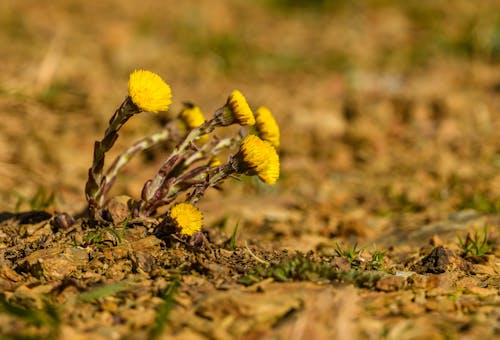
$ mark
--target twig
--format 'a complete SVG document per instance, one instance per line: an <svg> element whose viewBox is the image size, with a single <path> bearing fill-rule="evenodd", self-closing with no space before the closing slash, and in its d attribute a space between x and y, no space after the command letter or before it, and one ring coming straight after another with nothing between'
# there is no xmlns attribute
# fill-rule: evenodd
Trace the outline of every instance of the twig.
<svg viewBox="0 0 500 340"><path fill-rule="evenodd" d="M245 249L254 259L260 263L267 265L269 265L271 264L267 261L262 259L253 253L248 246L247 241L245 241Z"/></svg>

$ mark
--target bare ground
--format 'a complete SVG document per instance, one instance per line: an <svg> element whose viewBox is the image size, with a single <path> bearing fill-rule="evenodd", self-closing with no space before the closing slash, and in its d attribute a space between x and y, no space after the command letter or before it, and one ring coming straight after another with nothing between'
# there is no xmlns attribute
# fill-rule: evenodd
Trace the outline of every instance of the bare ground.
<svg viewBox="0 0 500 340"><path fill-rule="evenodd" d="M483 1L479 7L468 1L457 1L452 8L443 3L423 2L394 6L391 2L270 1L229 2L108 1L92 4L76 1L56 1L43 5L33 1L8 1L0 5L2 68L0 79L0 208L5 212L0 215L0 335L4 338L164 338L417 339L494 338L500 336L500 193L499 156L500 26L498 1ZM232 88L240 88L254 107L264 104L272 109L280 123L282 176L277 186L268 188L251 179L226 183L222 192L211 192L199 205L205 216L204 245L195 247L186 238L164 239L154 234L157 219L124 221L126 214L118 199L109 207L117 222L105 228L92 228L84 217L69 226L56 222L63 212L77 217L85 207L83 190L95 140L100 137L112 112L125 96L128 72L136 68L148 68L162 75L172 86L175 101L169 115L141 114L126 125L111 157L136 140L157 130L168 116L177 113L183 100L196 101L207 115L222 104ZM132 161L116 184L112 195L138 196L143 182L152 177L167 153L162 147Z"/></svg>

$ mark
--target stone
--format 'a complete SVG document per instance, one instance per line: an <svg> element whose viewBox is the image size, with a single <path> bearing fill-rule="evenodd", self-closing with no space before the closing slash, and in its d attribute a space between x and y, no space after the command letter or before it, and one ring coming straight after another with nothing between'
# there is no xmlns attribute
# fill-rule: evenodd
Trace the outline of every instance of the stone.
<svg viewBox="0 0 500 340"><path fill-rule="evenodd" d="M470 267L470 265L460 257L456 256L454 252L442 246L436 247L426 256L419 262L410 268L420 274L426 273L430 273L437 274L455 270L468 270Z"/></svg>

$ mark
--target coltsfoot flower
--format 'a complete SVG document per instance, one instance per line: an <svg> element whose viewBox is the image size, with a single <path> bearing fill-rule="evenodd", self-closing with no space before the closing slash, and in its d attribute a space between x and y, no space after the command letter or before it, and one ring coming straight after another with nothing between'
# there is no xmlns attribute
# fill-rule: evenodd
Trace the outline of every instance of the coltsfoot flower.
<svg viewBox="0 0 500 340"><path fill-rule="evenodd" d="M239 151L235 156L233 165L237 172L252 175L257 175L264 183L272 185L276 183L280 173L280 166L279 157L276 150L270 142L261 139L255 135L248 135L241 143Z"/></svg>
<svg viewBox="0 0 500 340"><path fill-rule="evenodd" d="M191 236L195 233L201 230L203 217L201 212L193 205L189 203L179 203L174 206L170 209L169 216L171 220L175 227L179 230L181 234Z"/></svg>
<svg viewBox="0 0 500 340"><path fill-rule="evenodd" d="M227 104L231 110L232 114L233 114L236 121L241 125L250 125L250 126L255 124L255 119L253 113L248 104L245 97L243 95L239 90L233 90L228 98Z"/></svg>
<svg viewBox="0 0 500 340"><path fill-rule="evenodd" d="M208 166L211 167L217 167L221 165L221 162L219 158L215 156L211 157L208 163Z"/></svg>
<svg viewBox="0 0 500 340"><path fill-rule="evenodd" d="M264 140L268 141L276 148L278 148L280 144L280 132L279 127L272 113L267 107L262 106L257 109L255 116L256 122L255 127L257 131L259 136Z"/></svg>
<svg viewBox="0 0 500 340"><path fill-rule="evenodd" d="M239 90L233 90L229 96L226 103L224 107L220 109L219 113L217 114L218 122L221 126L225 126L237 123L243 126L251 126L255 124L255 118L251 109L246 99L243 95Z"/></svg>
<svg viewBox="0 0 500 340"><path fill-rule="evenodd" d="M202 112L198 106L191 103L184 103L184 107L180 114L180 116L181 120L185 123L188 128L188 129L192 129L196 128L200 126L205 122L205 118Z"/></svg>
<svg viewBox="0 0 500 340"><path fill-rule="evenodd" d="M199 127L205 123L205 118L201 110L198 106L188 102L186 102L179 116L182 125L181 129L183 129L187 132L194 129ZM208 140L209 136L205 134L206 135L198 135L197 138L200 143L204 143Z"/></svg>
<svg viewBox="0 0 500 340"><path fill-rule="evenodd" d="M163 79L158 75L152 72L145 70L136 70L130 74L128 89L129 95L133 103L142 111L144 111L156 113L160 111L166 111L171 103L171 90L169 85L163 81Z"/></svg>

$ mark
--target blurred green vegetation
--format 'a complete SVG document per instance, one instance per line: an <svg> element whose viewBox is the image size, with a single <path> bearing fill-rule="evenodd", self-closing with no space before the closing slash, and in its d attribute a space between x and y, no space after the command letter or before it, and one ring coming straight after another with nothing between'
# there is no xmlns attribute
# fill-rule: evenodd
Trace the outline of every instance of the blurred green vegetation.
<svg viewBox="0 0 500 340"><path fill-rule="evenodd" d="M31 330L32 335L28 335L25 331L23 335L17 334L9 334L2 331L2 339L59 339L61 319L60 311L57 307L45 300L42 309L35 309L26 307L9 301L2 295L0 295L0 314L4 314L25 322L28 325L32 325L36 327L36 330Z"/></svg>
<svg viewBox="0 0 500 340"><path fill-rule="evenodd" d="M119 282L108 283L83 293L78 297L78 302L88 302L98 300L108 296L112 296L118 293L128 289L132 286L132 282L129 280L117 281Z"/></svg>
<svg viewBox="0 0 500 340"><path fill-rule="evenodd" d="M24 41L31 39L32 37L30 32L24 15L20 12L13 10L7 10L0 13L0 26L4 33L14 39Z"/></svg>
<svg viewBox="0 0 500 340"><path fill-rule="evenodd" d="M334 282L340 282L351 283L359 287L363 287L367 288L374 287L376 283L384 274L373 267L361 271L358 267L351 270L342 271L333 263L331 258L314 258L308 254L297 253L276 263L268 264L258 264L245 275L239 279L239 283L248 286L256 283L268 278L271 278L278 282L301 281L307 281L320 282L326 280Z"/></svg>
<svg viewBox="0 0 500 340"><path fill-rule="evenodd" d="M87 93L79 86L77 82L72 82L68 81L66 82L54 82L50 84L38 94L37 98L39 102L52 109L69 110L81 109L86 107L87 103Z"/></svg>
<svg viewBox="0 0 500 340"><path fill-rule="evenodd" d="M479 60L490 63L500 63L500 2L496 0L486 0L476 5L469 1L461 0L452 3L426 0L393 1L383 0L260 0L251 4L235 1L227 3L227 14L234 22L229 25L214 25L204 6L187 6L182 15L169 18L165 23L165 16L143 13L136 18L135 33L140 37L152 37L180 47L188 55L195 59L212 58L221 73L251 72L257 70L268 72L349 72L365 63L374 68L401 68L405 70L425 66L440 58L455 58L463 60ZM20 10L12 9L0 13L0 27L13 41L24 42L37 37L36 27L31 25ZM41 99L51 104L59 91L66 84L54 84ZM70 13L81 5L73 3L67 9ZM287 29L293 26L297 31Z"/></svg>
<svg viewBox="0 0 500 340"><path fill-rule="evenodd" d="M174 297L180 284L179 281L173 281L165 290L163 296L163 302L159 307L156 316L155 320L152 327L149 332L149 339L160 339L162 336L165 327L169 320L168 319L170 313L175 304Z"/></svg>
<svg viewBox="0 0 500 340"><path fill-rule="evenodd" d="M17 201L15 211L18 212L23 208L24 208L30 211L42 211L55 206L56 202L56 194L52 191L49 192L45 187L41 186L32 197L27 197L21 194L17 194Z"/></svg>
<svg viewBox="0 0 500 340"><path fill-rule="evenodd" d="M263 0L257 3L272 22L278 26L294 21L299 22L308 34L285 45L279 35L283 35L283 31L275 32L271 27L268 34L274 35L272 44L266 45L259 42L260 35L267 33L264 28L249 31L246 19L242 18L242 24L233 29L211 32L195 12L180 20L176 26L176 35L186 51L197 59L210 54L216 59L220 71L224 73L250 71L260 68L272 72L324 72L328 71L349 72L364 59L362 48L351 48L343 43L331 42L324 44L320 38L324 34L324 30L335 22L339 21L339 33L353 31L365 39L372 34L380 34L372 21L373 15L387 16L387 22L395 21L394 28L397 33L400 16L392 17L396 12L404 17L404 37L381 39L374 37L380 46L366 47L378 50L370 51L372 67L394 67L406 69L425 66L439 58L456 58L464 60L480 60L490 63L499 63L500 56L500 6L493 2L486 2L478 10L470 11L465 2L460 2L460 6L452 6L441 2L423 1L414 1L396 2L384 0L359 1L329 0ZM357 41L351 40L352 47L356 46ZM251 24L258 27L259 21Z"/></svg>

